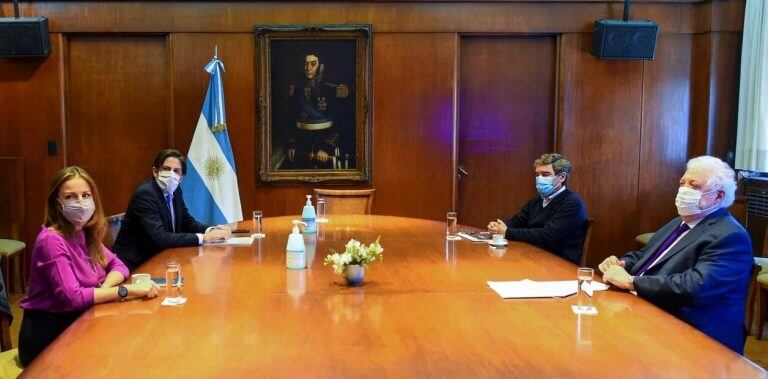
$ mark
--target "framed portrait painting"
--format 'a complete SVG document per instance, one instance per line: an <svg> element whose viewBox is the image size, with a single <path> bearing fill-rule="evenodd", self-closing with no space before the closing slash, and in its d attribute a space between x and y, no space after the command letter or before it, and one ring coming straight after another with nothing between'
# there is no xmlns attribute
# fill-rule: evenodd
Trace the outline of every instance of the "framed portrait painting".
<svg viewBox="0 0 768 379"><path fill-rule="evenodd" d="M371 177L371 64L371 25L327 25L317 26L295 25L256 25L258 122L260 129L260 178L266 182L369 182Z"/></svg>

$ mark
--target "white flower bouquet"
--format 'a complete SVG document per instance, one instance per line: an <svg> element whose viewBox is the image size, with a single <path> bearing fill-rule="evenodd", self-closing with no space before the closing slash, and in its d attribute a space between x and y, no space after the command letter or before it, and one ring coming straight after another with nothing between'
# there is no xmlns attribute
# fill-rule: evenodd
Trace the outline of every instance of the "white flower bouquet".
<svg viewBox="0 0 768 379"><path fill-rule="evenodd" d="M340 254L332 249L332 254L327 255L324 261L324 265L332 265L335 273L346 277L346 267L349 265L357 265L364 267L369 263L374 261L381 256L384 250L380 243L380 236L377 240L367 246L356 240L352 239L346 244L344 252Z"/></svg>

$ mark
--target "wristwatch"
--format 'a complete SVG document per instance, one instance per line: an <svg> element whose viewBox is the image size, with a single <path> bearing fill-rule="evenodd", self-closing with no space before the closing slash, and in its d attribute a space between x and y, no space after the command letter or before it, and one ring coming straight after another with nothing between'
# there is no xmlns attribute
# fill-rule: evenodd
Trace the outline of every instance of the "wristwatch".
<svg viewBox="0 0 768 379"><path fill-rule="evenodd" d="M128 295L128 289L124 286L120 285L118 288L118 294L120 298L120 301L124 301Z"/></svg>

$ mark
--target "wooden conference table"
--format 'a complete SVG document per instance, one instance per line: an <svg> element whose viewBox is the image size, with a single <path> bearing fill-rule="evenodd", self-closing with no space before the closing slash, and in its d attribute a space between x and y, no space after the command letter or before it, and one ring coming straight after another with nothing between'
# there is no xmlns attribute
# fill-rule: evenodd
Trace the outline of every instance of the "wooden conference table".
<svg viewBox="0 0 768 379"><path fill-rule="evenodd" d="M446 241L444 222L385 216L332 216L328 224L320 224L317 236L307 238L308 269L296 271L285 269L285 247L292 217L265 218L266 238L246 247L202 247L170 249L156 256L137 271L163 277L165 262L176 260L182 265L187 303L177 307L160 306L161 299L94 305L23 372L28 377L391 377L697 377L766 378L765 371L696 330L634 295L617 291L596 292L594 303L600 313L595 316L577 316L570 311L576 297L546 299L504 300L487 287L486 280L574 280L577 267L532 245L513 242L503 251L467 241ZM380 235L384 250L383 261L373 263L366 271L364 286L350 287L321 262L330 249L342 250L350 237L369 243ZM240 227L249 228L251 222L243 222Z"/></svg>

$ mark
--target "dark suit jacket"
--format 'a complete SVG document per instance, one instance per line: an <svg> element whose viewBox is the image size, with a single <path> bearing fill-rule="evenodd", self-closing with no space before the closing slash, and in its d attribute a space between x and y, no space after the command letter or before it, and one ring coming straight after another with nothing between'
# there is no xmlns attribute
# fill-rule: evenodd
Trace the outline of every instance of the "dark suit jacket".
<svg viewBox="0 0 768 379"><path fill-rule="evenodd" d="M663 257L642 276L634 278L634 286L638 295L646 299L729 347L742 355L746 336L744 327L745 317L745 300L754 259L749 236L742 226L724 209L719 209L706 217L673 246ZM626 270L634 276L663 242L682 222L681 217L676 217L654 234L645 249L628 253L621 258L626 264Z"/></svg>
<svg viewBox="0 0 768 379"><path fill-rule="evenodd" d="M174 192L173 204L175 217L175 233L171 225L171 217L170 212L166 204L162 190L153 178L142 182L134 192L131 197L122 226L115 241L113 250L124 263L132 270L137 267L160 251L167 248L199 245L199 239L195 233L204 233L208 226L198 222L189 213L183 199L182 191L180 187Z"/></svg>
<svg viewBox="0 0 768 379"><path fill-rule="evenodd" d="M505 235L505 239L522 241L530 243L555 254L575 264L579 264L582 252L586 229L586 217L585 208L580 198L567 188L552 200L546 207L542 207L543 199L538 195L526 203L516 215L504 222L508 227Z"/></svg>
<svg viewBox="0 0 768 379"><path fill-rule="evenodd" d="M13 316L11 311L7 294L6 290L4 286L4 282L2 274L2 270L0 270L0 312L5 313L9 318L9 325L13 320Z"/></svg>

